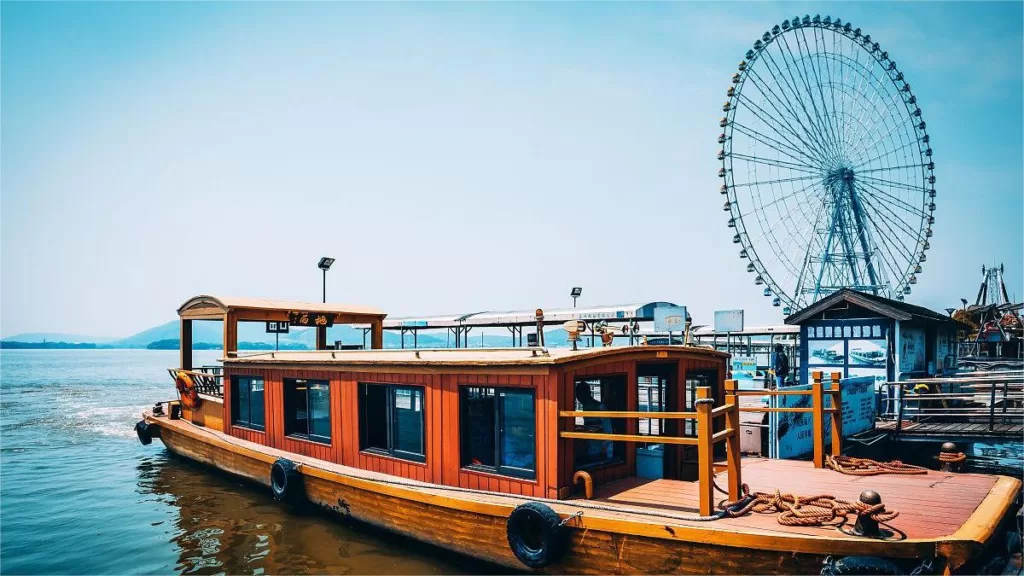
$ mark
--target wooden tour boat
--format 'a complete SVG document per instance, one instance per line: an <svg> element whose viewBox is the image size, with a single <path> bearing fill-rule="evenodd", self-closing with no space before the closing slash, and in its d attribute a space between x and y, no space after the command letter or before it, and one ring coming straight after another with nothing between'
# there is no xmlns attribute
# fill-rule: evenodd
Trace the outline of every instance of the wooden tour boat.
<svg viewBox="0 0 1024 576"><path fill-rule="evenodd" d="M838 376L823 383L818 372L810 391L740 391L725 378L728 355L708 349L679 346L643 346L560 349L535 348L383 350L382 312L364 307L198 296L181 305L181 366L170 370L180 394L146 412L136 429L144 444L158 437L170 451L269 487L276 498L311 503L412 538L512 568L562 573L819 573L880 573L884 571L954 572L976 570L1011 522L1022 483L1010 477L916 470L909 474L850 475L825 466L841 449L841 389ZM811 413L814 450L812 461L740 458L739 411L750 409L739 397L751 394L810 394L811 407L776 409ZM245 320L317 327L317 351L237 353L237 324ZM224 321L223 367L199 369L192 366L192 321ZM337 322L365 326L372 350L327 350L327 327ZM832 496L794 509L784 503L785 494ZM834 423L826 438L826 419Z"/></svg>

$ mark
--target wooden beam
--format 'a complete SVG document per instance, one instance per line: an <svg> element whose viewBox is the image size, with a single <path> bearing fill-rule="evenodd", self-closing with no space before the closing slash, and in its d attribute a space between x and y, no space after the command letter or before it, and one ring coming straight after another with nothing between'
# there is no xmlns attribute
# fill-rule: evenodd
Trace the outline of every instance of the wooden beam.
<svg viewBox="0 0 1024 576"><path fill-rule="evenodd" d="M595 417L618 418L644 418L667 419L697 419L697 412L654 412L632 411L559 411L559 417Z"/></svg>
<svg viewBox="0 0 1024 576"><path fill-rule="evenodd" d="M224 334L223 341L224 357L229 358L237 356L237 350L238 346L237 339L237 318L233 312L229 312L225 317L223 330Z"/></svg>
<svg viewBox="0 0 1024 576"><path fill-rule="evenodd" d="M371 349L383 349L383 318L379 318L371 323Z"/></svg>
<svg viewBox="0 0 1024 576"><path fill-rule="evenodd" d="M619 434L602 433L574 432L564 431L560 433L560 437L574 439L594 440L617 441L673 444L682 445L698 445L698 439L690 437L676 437L645 435Z"/></svg>
<svg viewBox="0 0 1024 576"><path fill-rule="evenodd" d="M727 413L726 420L727 429L730 433L726 438L726 457L728 469L728 484L729 500L734 501L739 500L742 494L742 483L740 441L739 434L740 426L738 397L734 394L738 387L735 380L726 380L725 385L726 393L725 398L726 406L731 406Z"/></svg>
<svg viewBox="0 0 1024 576"><path fill-rule="evenodd" d="M831 375L831 385L828 391L831 395L832 407L829 411L831 415L832 433L832 443L831 452L834 457L842 454L842 399L840 381L842 374L834 371Z"/></svg>
<svg viewBox="0 0 1024 576"><path fill-rule="evenodd" d="M697 402L696 409L698 414L697 425L698 471L698 498L700 515L705 516L713 514L714 505L713 466L712 422L711 409L711 403ZM710 387L705 386L697 387L696 394L697 400L705 400L711 397Z"/></svg>
<svg viewBox="0 0 1024 576"><path fill-rule="evenodd" d="M323 326L317 326L316 329L316 350L327 350L327 327Z"/></svg>
<svg viewBox="0 0 1024 576"><path fill-rule="evenodd" d="M191 370L193 367L193 354L192 349L193 345L192 320L182 318L180 321L180 330L179 365L182 370Z"/></svg>
<svg viewBox="0 0 1024 576"><path fill-rule="evenodd" d="M824 397L822 393L821 372L816 370L814 380L811 385L812 397L812 425L813 447L813 460L815 468L824 468L824 433L823 429L824 423Z"/></svg>

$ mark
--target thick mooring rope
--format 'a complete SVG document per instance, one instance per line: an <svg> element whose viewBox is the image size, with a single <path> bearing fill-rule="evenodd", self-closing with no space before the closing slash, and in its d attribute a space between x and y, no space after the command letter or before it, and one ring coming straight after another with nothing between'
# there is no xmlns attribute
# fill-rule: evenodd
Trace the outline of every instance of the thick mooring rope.
<svg viewBox="0 0 1024 576"><path fill-rule="evenodd" d="M955 453L949 453L943 452L938 455L938 460L943 463L953 463L955 464L964 462L967 458L966 454L961 452Z"/></svg>
<svg viewBox="0 0 1024 576"><path fill-rule="evenodd" d="M826 466L838 472L849 475L866 476L885 474L899 474L906 475L927 474L927 468L905 464L898 460L887 462L879 462L874 460L847 456L836 456L828 455L825 460Z"/></svg>
<svg viewBox="0 0 1024 576"><path fill-rule="evenodd" d="M777 488L774 493L760 492L751 493L747 484L742 484L743 497L739 500L722 502L719 507L728 511L728 515L732 517L741 516L749 512L768 514L776 514L779 524L791 526L814 526L845 523L849 514L865 515L880 523L891 521L900 514L896 511L886 511L883 504L870 505L862 502L850 502L838 499L830 495L799 496L792 494L783 494ZM723 492L715 483L715 489Z"/></svg>

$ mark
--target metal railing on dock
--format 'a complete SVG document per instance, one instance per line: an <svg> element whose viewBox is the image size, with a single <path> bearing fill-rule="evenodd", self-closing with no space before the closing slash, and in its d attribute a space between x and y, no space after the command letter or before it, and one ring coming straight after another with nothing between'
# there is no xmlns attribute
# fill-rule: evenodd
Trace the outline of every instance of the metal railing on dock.
<svg viewBox="0 0 1024 576"><path fill-rule="evenodd" d="M894 432L899 436L905 423L926 423L963 424L963 432L980 432L972 427L979 424L987 432L1000 432L999 427L1007 427L1007 432L1014 433L1012 427L1024 424L1024 372L1016 371L975 373L940 378L918 379L895 382L887 382L882 386L880 419L894 422Z"/></svg>

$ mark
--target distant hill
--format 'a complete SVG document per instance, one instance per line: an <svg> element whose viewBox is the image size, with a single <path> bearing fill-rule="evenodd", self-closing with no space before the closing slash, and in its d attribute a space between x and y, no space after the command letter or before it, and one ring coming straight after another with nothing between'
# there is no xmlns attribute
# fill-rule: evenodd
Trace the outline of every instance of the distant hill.
<svg viewBox="0 0 1024 576"><path fill-rule="evenodd" d="M147 349L177 349L180 336L178 320L174 320L121 339L97 337L57 333L24 333L4 338L2 342L11 342L10 347L25 347L29 343L66 343L64 347L71 344L93 344L101 347ZM240 349L274 349L275 335L265 333L265 325L261 322L244 322L239 324L238 337ZM220 349L223 344L223 324L219 321L193 321L193 343L197 349ZM279 343L280 349L315 349L315 330L308 328L293 328L291 333L280 335ZM345 344L363 344L364 338L362 329L341 325L328 328L328 344L339 340ZM481 334L471 332L465 345L471 348L511 346L511 335L491 334ZM421 332L415 340L419 348L443 348L454 345L454 341L443 331ZM545 345L551 347L563 347L568 345L566 332L560 328L545 329ZM402 344L402 335L392 331L384 331L384 348L400 348ZM405 347L412 348L414 341L412 334L408 332L405 336ZM524 346L526 342L525 332L531 331L528 327L524 332ZM369 346L369 335L365 341Z"/></svg>
<svg viewBox="0 0 1024 576"><path fill-rule="evenodd" d="M13 341L25 343L55 342L74 343L88 343L103 344L113 342L117 338L90 336L73 334L57 333L21 333L1 339L4 341Z"/></svg>

